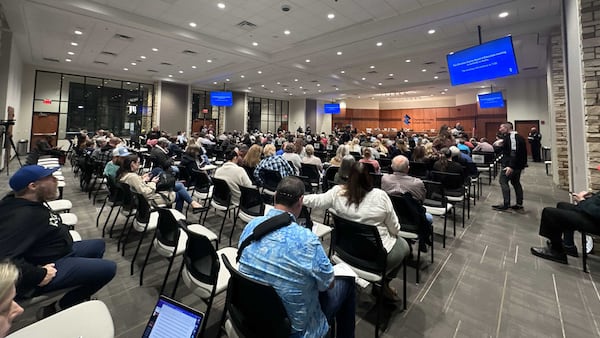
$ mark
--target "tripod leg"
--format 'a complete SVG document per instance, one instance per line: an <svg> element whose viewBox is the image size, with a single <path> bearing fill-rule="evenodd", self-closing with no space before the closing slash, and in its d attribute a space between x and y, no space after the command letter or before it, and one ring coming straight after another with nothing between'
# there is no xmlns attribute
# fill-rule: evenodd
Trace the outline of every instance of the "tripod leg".
<svg viewBox="0 0 600 338"><path fill-rule="evenodd" d="M12 148L15 152L16 157L17 157L19 164L21 167L23 166L21 161L20 158L19 153L18 155L17 149L12 138L12 136L9 136L9 138Z"/></svg>

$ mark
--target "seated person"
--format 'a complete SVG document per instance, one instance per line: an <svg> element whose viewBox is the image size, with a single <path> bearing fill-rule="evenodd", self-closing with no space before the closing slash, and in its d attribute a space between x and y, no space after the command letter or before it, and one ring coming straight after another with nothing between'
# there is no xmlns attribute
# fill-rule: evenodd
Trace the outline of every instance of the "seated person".
<svg viewBox="0 0 600 338"><path fill-rule="evenodd" d="M254 171L254 176L256 180L259 184L263 183L259 172L263 169L275 170L279 172L282 178L283 177L294 175L294 170L285 159L281 156L275 155L275 146L272 144L268 144L264 146L263 152L264 158L259 162Z"/></svg>
<svg viewBox="0 0 600 338"><path fill-rule="evenodd" d="M314 156L314 151L315 153L314 147L311 145L307 145L305 148L306 156L302 159L302 163L311 164L316 165L319 172L322 172L323 168L323 166L322 162L320 158L316 156Z"/></svg>
<svg viewBox="0 0 600 338"><path fill-rule="evenodd" d="M252 187L253 185L246 171L238 165L241 161L241 159L236 151L232 150L225 155L226 162L220 167L216 169L214 176L216 178L222 179L226 181L231 191L231 202L235 205L239 205L241 193L239 186Z"/></svg>
<svg viewBox="0 0 600 338"><path fill-rule="evenodd" d="M17 283L19 276L19 270L12 263L6 262L2 262L0 265L0 338L2 338L6 336L12 324L13 320L24 312L23 308L14 301L16 294L15 284Z"/></svg>
<svg viewBox="0 0 600 338"><path fill-rule="evenodd" d="M66 225L62 224L60 217L45 206L44 202L56 199L58 195L57 180L52 174L56 169L49 169L36 165L22 167L10 178L9 184L13 192L6 196L0 203L0 259L10 258L19 268L21 276L17 286L17 294L19 298L26 298L53 291L69 288L73 288L58 301L39 309L37 319L44 318L64 309L88 300L95 293L112 280L116 272L116 263L102 258L105 250L105 242L101 239L86 240L74 242Z"/></svg>
<svg viewBox="0 0 600 338"><path fill-rule="evenodd" d="M116 183L116 174L120 166L122 158L130 155L129 151L124 147L114 148L112 155L112 160L107 163L104 169L103 174L107 179L111 179Z"/></svg>
<svg viewBox="0 0 600 338"><path fill-rule="evenodd" d="M479 142L476 147L472 150L475 152L479 151L480 152L494 152L494 147L490 144L488 142L486 138L481 138Z"/></svg>
<svg viewBox="0 0 600 338"><path fill-rule="evenodd" d="M165 170L171 170L175 175L178 171L178 167L174 166L174 161L173 157L169 156L169 152L168 148L170 143L167 138L162 137L158 139L158 140L156 145L151 149L150 154L150 158L154 166L152 173L153 176L158 176L159 173Z"/></svg>
<svg viewBox="0 0 600 338"><path fill-rule="evenodd" d="M325 193L304 196L304 204L308 207L325 210L331 207L341 217L357 222L371 225L377 227L384 247L387 252L387 262L388 270L383 285L383 296L394 301L398 301L397 292L388 285L401 268L403 260L409 253L408 243L403 238L398 236L400 229L400 225L392 203L387 193L380 189L373 187L372 178L365 168L357 162L351 169L347 183L343 185L336 185Z"/></svg>
<svg viewBox="0 0 600 338"><path fill-rule="evenodd" d="M567 255L578 255L573 240L573 231L578 230L593 233L598 233L600 221L600 194L594 194L584 191L577 194L573 194L573 199L579 204L575 205L562 202L558 203L556 208L551 207L547 207L543 209L541 217L539 233L540 235L549 239L547 247L531 247L531 253L536 256L565 264L568 264ZM561 238L564 232L565 240L564 245Z"/></svg>
<svg viewBox="0 0 600 338"><path fill-rule="evenodd" d="M284 147L284 152L281 156L283 159L293 164L295 175L298 175L300 170L302 160L300 156L296 153L296 147L293 143L289 142L291 143L286 143Z"/></svg>
<svg viewBox="0 0 600 338"><path fill-rule="evenodd" d="M290 337L325 337L334 317L336 321L336 332L338 337L354 337L355 315L355 288L353 279L343 278L334 278L333 266L327 257L319 239L311 230L297 224L296 219L300 214L303 204L304 184L298 177L284 177L276 189L274 209L270 210L266 216L255 218L244 229L240 239L240 244L251 234L256 227L264 221L285 212L290 214L291 223L269 233L242 249L239 264L239 270L248 277L273 286L280 297L290 319L292 330Z"/></svg>
<svg viewBox="0 0 600 338"><path fill-rule="evenodd" d="M149 202L153 202L158 205L168 205L175 202L175 208L179 211L183 211L183 203L186 202L192 207L194 213L198 213L202 211L202 205L198 202L193 200L186 189L184 185L179 182L175 183L173 191L157 191L157 183L160 176L153 176L148 173L141 176L137 173L140 165L138 155L129 155L122 160L121 166L116 175L117 179L122 183L128 184L132 190L144 196Z"/></svg>
<svg viewBox="0 0 600 338"><path fill-rule="evenodd" d="M358 161L361 163L368 163L372 165L375 171L375 173L379 173L380 171L380 166L378 161L372 158L372 149L368 147L363 150L363 158Z"/></svg>
<svg viewBox="0 0 600 338"><path fill-rule="evenodd" d="M456 173L464 175L464 170L462 166L457 162L453 161L452 156L452 151L448 148L443 148L440 152L441 154L438 160L434 163L433 168L434 171L446 172L451 173Z"/></svg>
<svg viewBox="0 0 600 338"><path fill-rule="evenodd" d="M340 166L343 158L347 155L349 154L349 147L348 147L344 145L340 145L337 150L335 155L330 161L330 166Z"/></svg>

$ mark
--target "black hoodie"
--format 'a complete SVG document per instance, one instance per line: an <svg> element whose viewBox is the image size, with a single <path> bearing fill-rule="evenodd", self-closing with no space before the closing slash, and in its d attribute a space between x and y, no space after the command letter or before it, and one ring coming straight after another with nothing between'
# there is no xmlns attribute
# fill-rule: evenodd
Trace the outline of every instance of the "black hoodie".
<svg viewBox="0 0 600 338"><path fill-rule="evenodd" d="M21 271L21 277L17 285L17 293L21 296L26 296L42 281L47 271L40 266L54 262L72 252L72 239L67 226L62 224L60 216L50 211L43 203L30 201L22 198L17 198L12 194L8 194L0 203L0 259L10 258Z"/></svg>

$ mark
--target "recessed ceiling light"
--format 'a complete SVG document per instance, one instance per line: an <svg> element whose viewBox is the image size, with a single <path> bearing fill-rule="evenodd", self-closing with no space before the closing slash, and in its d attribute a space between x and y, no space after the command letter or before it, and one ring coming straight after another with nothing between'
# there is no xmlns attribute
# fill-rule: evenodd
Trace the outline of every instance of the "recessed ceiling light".
<svg viewBox="0 0 600 338"><path fill-rule="evenodd" d="M341 51L337 51L336 55L337 53L337 55L341 55L344 53Z"/></svg>
<svg viewBox="0 0 600 338"><path fill-rule="evenodd" d="M126 68L123 68L124 71L128 71L128 68L124 67Z"/></svg>
<svg viewBox="0 0 600 338"><path fill-rule="evenodd" d="M423 69L420 71L425 72L427 71L427 69Z"/></svg>
<svg viewBox="0 0 600 338"><path fill-rule="evenodd" d="M177 71L181 74L185 73L182 71L184 70L182 70Z"/></svg>
<svg viewBox="0 0 600 338"><path fill-rule="evenodd" d="M340 71L341 74L345 74L345 71L343 70Z"/></svg>
<svg viewBox="0 0 600 338"><path fill-rule="evenodd" d="M340 89L336 87L335 89L336 91Z"/></svg>
<svg viewBox="0 0 600 338"><path fill-rule="evenodd" d="M270 93L273 93L275 91L271 90L270 89Z"/></svg>
<svg viewBox="0 0 600 338"><path fill-rule="evenodd" d="M66 58L65 60L66 62L70 62L73 61L69 58Z"/></svg>
<svg viewBox="0 0 600 338"><path fill-rule="evenodd" d="M74 55L75 53L70 51L66 53L69 55Z"/></svg>
<svg viewBox="0 0 600 338"><path fill-rule="evenodd" d="M253 47L254 46L258 46L258 43L256 42L252 42Z"/></svg>
<svg viewBox="0 0 600 338"><path fill-rule="evenodd" d="M243 75L240 75L240 78L245 78L245 75L241 74Z"/></svg>
<svg viewBox="0 0 600 338"><path fill-rule="evenodd" d="M409 82L406 78L404 81L405 83Z"/></svg>
<svg viewBox="0 0 600 338"><path fill-rule="evenodd" d="M227 77L226 82L229 82L231 80L228 78Z"/></svg>
<svg viewBox="0 0 600 338"><path fill-rule="evenodd" d="M251 91L252 87L247 87L249 91L250 89Z"/></svg>
<svg viewBox="0 0 600 338"><path fill-rule="evenodd" d="M71 44L70 42L71 46L78 46L78 43L76 42L71 42Z"/></svg>
<svg viewBox="0 0 600 338"><path fill-rule="evenodd" d="M259 74L262 74L262 71L260 70L256 72Z"/></svg>
<svg viewBox="0 0 600 338"><path fill-rule="evenodd" d="M500 18L504 18L508 16L510 14L507 12L503 12L499 14L498 17Z"/></svg>
<svg viewBox="0 0 600 338"><path fill-rule="evenodd" d="M75 29L74 34L78 35L82 35L83 33L83 32L79 30L76 30Z"/></svg>
<svg viewBox="0 0 600 338"><path fill-rule="evenodd" d="M389 73L388 75L389 77L393 77L395 75L393 73Z"/></svg>
<svg viewBox="0 0 600 338"><path fill-rule="evenodd" d="M136 64L137 66L136 62L131 62L131 65L135 66Z"/></svg>
<svg viewBox="0 0 600 338"><path fill-rule="evenodd" d="M213 84L216 85L219 83L215 81L214 80Z"/></svg>
<svg viewBox="0 0 600 338"><path fill-rule="evenodd" d="M367 79L364 77L362 77L361 80L363 80L363 81Z"/></svg>
<svg viewBox="0 0 600 338"><path fill-rule="evenodd" d="M195 69L198 67L194 65L190 68Z"/></svg>
<svg viewBox="0 0 600 338"><path fill-rule="evenodd" d="M434 76L434 79L438 79L439 77L438 76Z"/></svg>
<svg viewBox="0 0 600 338"><path fill-rule="evenodd" d="M441 92L441 94L445 95L447 93L445 92Z"/></svg>
<svg viewBox="0 0 600 338"><path fill-rule="evenodd" d="M334 19L335 18L335 14L331 13L330 12L327 16L328 19Z"/></svg>
<svg viewBox="0 0 600 338"><path fill-rule="evenodd" d="M430 34L430 35L435 33L437 31L434 29L430 29L429 31L428 29L428 34Z"/></svg>
<svg viewBox="0 0 600 338"><path fill-rule="evenodd" d="M260 84L262 85L260 86L264 88L266 86L264 84Z"/></svg>
<svg viewBox="0 0 600 338"><path fill-rule="evenodd" d="M158 50L158 48L152 48L152 51L157 52Z"/></svg>
<svg viewBox="0 0 600 338"><path fill-rule="evenodd" d="M284 88L284 91L288 91L288 88Z"/></svg>
<svg viewBox="0 0 600 338"><path fill-rule="evenodd" d="M278 82L275 83L278 85L280 85L282 83L278 81Z"/></svg>
<svg viewBox="0 0 600 338"><path fill-rule="evenodd" d="M320 83L316 83L318 84L315 86L320 87L321 86Z"/></svg>
<svg viewBox="0 0 600 338"><path fill-rule="evenodd" d="M174 76L170 74L169 73L168 77L171 78Z"/></svg>
<svg viewBox="0 0 600 338"><path fill-rule="evenodd" d="M377 42L376 45L378 47L382 46L384 44L381 42Z"/></svg>
<svg viewBox="0 0 600 338"><path fill-rule="evenodd" d="M411 61L411 59L406 59L405 61L406 63L410 63Z"/></svg>
<svg viewBox="0 0 600 338"><path fill-rule="evenodd" d="M303 87L301 86L299 86L299 89L303 89Z"/></svg>
<svg viewBox="0 0 600 338"><path fill-rule="evenodd" d="M290 96L294 95L292 94L294 93L289 93Z"/></svg>
<svg viewBox="0 0 600 338"><path fill-rule="evenodd" d="M447 87L446 89L445 87L444 91L448 91Z"/></svg>
<svg viewBox="0 0 600 338"><path fill-rule="evenodd" d="M323 91L319 89L318 92L321 93Z"/></svg>
<svg viewBox="0 0 600 338"><path fill-rule="evenodd" d="M218 8L223 9L227 6L223 3L219 3L217 4Z"/></svg>
<svg viewBox="0 0 600 338"><path fill-rule="evenodd" d="M380 82L377 84L380 86L383 84Z"/></svg>
<svg viewBox="0 0 600 338"><path fill-rule="evenodd" d="M306 59L305 61L306 63L310 63L312 61L310 59Z"/></svg>
<svg viewBox="0 0 600 338"><path fill-rule="evenodd" d="M298 79L296 78L295 77L294 82L298 82Z"/></svg>
<svg viewBox="0 0 600 338"><path fill-rule="evenodd" d="M198 25L194 22L191 22L190 21L189 26L194 28Z"/></svg>
<svg viewBox="0 0 600 338"><path fill-rule="evenodd" d="M284 30L284 34L286 35L290 35L291 32L288 30Z"/></svg>
<svg viewBox="0 0 600 338"><path fill-rule="evenodd" d="M206 62L208 63L212 63L212 59L207 59Z"/></svg>
<svg viewBox="0 0 600 338"><path fill-rule="evenodd" d="M376 66L372 65L368 67L371 69L374 69L375 67Z"/></svg>
<svg viewBox="0 0 600 338"><path fill-rule="evenodd" d="M140 59L146 59L146 56L142 55L141 54Z"/></svg>

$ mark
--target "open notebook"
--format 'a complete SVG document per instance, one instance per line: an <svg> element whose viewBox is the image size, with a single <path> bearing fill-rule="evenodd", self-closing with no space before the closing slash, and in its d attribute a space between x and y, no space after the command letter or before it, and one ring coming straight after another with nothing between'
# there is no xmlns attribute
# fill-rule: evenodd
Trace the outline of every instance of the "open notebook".
<svg viewBox="0 0 600 338"><path fill-rule="evenodd" d="M198 311L171 299L165 296L161 295L151 315L143 334L142 338L169 338L173 337L188 338L193 338L198 337L204 316L204 314Z"/></svg>

